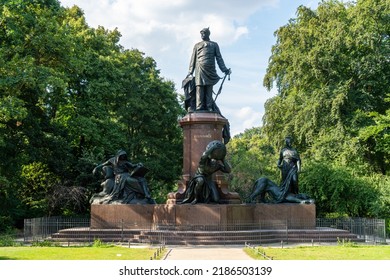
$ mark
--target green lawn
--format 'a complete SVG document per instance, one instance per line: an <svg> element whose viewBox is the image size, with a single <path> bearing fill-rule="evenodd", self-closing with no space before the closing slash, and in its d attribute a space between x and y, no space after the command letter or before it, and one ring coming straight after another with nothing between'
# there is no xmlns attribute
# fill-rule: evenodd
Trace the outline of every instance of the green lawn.
<svg viewBox="0 0 390 280"><path fill-rule="evenodd" d="M386 245L370 246L357 245L353 246L310 246L294 247L282 248L260 247L258 249L266 254L266 256L271 257L275 260L390 260L390 246ZM256 253L256 250L249 248L245 248L245 251L251 256L256 259L265 259L260 254Z"/></svg>
<svg viewBox="0 0 390 280"><path fill-rule="evenodd" d="M157 249L147 248L128 248L116 246L106 247L31 247L23 246L21 247L0 247L0 260L150 260L157 251ZM159 254L160 259L164 252L163 252Z"/></svg>
<svg viewBox="0 0 390 280"><path fill-rule="evenodd" d="M38 247L21 246L17 247L0 247L0 260L150 260L158 250L155 248L129 248L117 246L101 247ZM261 260L264 259L261 255L257 253L257 249L276 260L390 260L390 246L386 245L370 246L357 245L355 246L308 246L281 248L261 247L255 249L249 248L244 249L252 258ZM160 259L165 253L163 250L156 259Z"/></svg>

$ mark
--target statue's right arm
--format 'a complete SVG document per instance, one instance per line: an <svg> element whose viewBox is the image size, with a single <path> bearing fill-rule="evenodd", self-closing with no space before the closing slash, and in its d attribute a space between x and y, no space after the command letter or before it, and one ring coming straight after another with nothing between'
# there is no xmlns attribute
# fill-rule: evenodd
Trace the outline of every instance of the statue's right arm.
<svg viewBox="0 0 390 280"><path fill-rule="evenodd" d="M199 165L201 165L205 164L208 158L210 158L210 150L205 150L207 151L203 152L202 156L201 156L199 161Z"/></svg>
<svg viewBox="0 0 390 280"><path fill-rule="evenodd" d="M225 159L221 162L223 162L223 166L222 171L226 173L231 173L231 167L230 163L226 160Z"/></svg>
<svg viewBox="0 0 390 280"><path fill-rule="evenodd" d="M190 62L188 75L186 76L188 76L192 75L195 69L196 59L197 61L196 52L196 44L193 49L193 51Z"/></svg>
<svg viewBox="0 0 390 280"><path fill-rule="evenodd" d="M277 163L277 167L280 168L282 167L283 157L283 151L280 151L280 153L279 158Z"/></svg>
<svg viewBox="0 0 390 280"><path fill-rule="evenodd" d="M93 169L92 173L95 175L96 175L99 170L103 167L106 166L111 165L111 163L109 160L105 162L101 164L100 164Z"/></svg>

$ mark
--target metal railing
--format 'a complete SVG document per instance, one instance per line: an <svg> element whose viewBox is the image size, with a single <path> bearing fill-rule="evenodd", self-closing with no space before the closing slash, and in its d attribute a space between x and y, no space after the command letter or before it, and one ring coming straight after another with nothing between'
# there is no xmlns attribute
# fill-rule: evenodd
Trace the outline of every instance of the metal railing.
<svg viewBox="0 0 390 280"><path fill-rule="evenodd" d="M301 220L290 221L274 220L258 223L245 223L245 221L236 221L238 223L205 225L196 223L183 225L168 221L161 223L127 223L123 221L110 221L110 228L90 228L90 218L48 217L25 219L24 224L24 242L30 242L48 240L63 242L92 242L97 239L107 241L158 244L180 244L184 245L193 244L243 244L247 242L253 244L261 244L282 242L289 243L328 243L344 241L373 243L371 244L386 243L385 221L381 219L353 218L343 219L335 219L317 218L314 226L311 221Z"/></svg>
<svg viewBox="0 0 390 280"><path fill-rule="evenodd" d="M345 230L357 235L358 238L363 239L367 242L378 243L386 243L386 230L385 219L363 218L344 218L340 219L334 218L318 218L316 221L316 228L332 228L341 230Z"/></svg>
<svg viewBox="0 0 390 280"><path fill-rule="evenodd" d="M41 241L46 239L61 230L68 229L81 229L83 228L88 229L90 226L90 218L70 217L66 217L56 216L54 217L44 217L28 219L24 220L24 242L35 241Z"/></svg>

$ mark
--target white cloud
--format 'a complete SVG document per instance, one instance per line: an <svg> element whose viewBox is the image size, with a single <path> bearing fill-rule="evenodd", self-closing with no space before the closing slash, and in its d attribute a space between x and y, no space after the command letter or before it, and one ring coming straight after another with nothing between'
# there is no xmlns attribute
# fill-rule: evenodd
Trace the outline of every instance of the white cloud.
<svg viewBox="0 0 390 280"><path fill-rule="evenodd" d="M168 1L154 0L104 0L92 1L62 0L61 3L65 6L71 6L75 4L81 7L86 15L87 21L92 27L103 26L108 29L118 28L123 37L121 43L128 48L138 48L152 54L163 39L165 45L170 44L174 46L180 41L182 47L187 48L201 37L197 36L202 28L209 26L211 30L213 38L224 44L228 44L237 40L243 35L249 33L245 22L248 17L262 7L275 5L278 0L246 0L244 6L241 1L231 0L218 1L202 0L172 0Z"/></svg>
<svg viewBox="0 0 390 280"><path fill-rule="evenodd" d="M227 112L233 116L233 117L229 119L230 125L231 133L233 136L243 132L247 129L253 128L254 127L258 127L261 125L262 121L263 114L259 111L254 110L252 107L247 106L241 108L237 110L237 109L226 110Z"/></svg>
<svg viewBox="0 0 390 280"><path fill-rule="evenodd" d="M249 33L249 31L247 27L238 27L236 30L236 32L234 38L235 41L239 39L241 36Z"/></svg>

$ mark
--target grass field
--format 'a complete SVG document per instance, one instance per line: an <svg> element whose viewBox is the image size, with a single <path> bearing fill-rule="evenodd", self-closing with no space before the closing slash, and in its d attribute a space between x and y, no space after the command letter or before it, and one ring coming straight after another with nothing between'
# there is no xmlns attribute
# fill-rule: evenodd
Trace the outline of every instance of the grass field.
<svg viewBox="0 0 390 280"><path fill-rule="evenodd" d="M0 260L149 260L159 250L155 248L129 248L117 246L99 247L38 247L20 246L18 247L0 247ZM245 248L246 253L255 259L261 260L265 258L257 252L261 252L275 260L390 260L390 246L386 245L370 246L357 245L355 246L307 246L283 248L259 247L255 249L251 248ZM156 259L160 259L165 253L163 249L159 254Z"/></svg>
<svg viewBox="0 0 390 280"><path fill-rule="evenodd" d="M256 259L264 259L264 257L257 252L259 251L266 254L265 255L275 260L390 260L390 246L386 245L371 246L357 245L352 246L307 246L283 248L259 247L255 249L249 248L245 248L245 251L252 257Z"/></svg>
<svg viewBox="0 0 390 280"><path fill-rule="evenodd" d="M128 248L116 246L104 247L36 247L21 246L17 247L0 247L0 260L149 260L159 250L151 248ZM162 251L156 259L160 259L164 252L164 251Z"/></svg>

